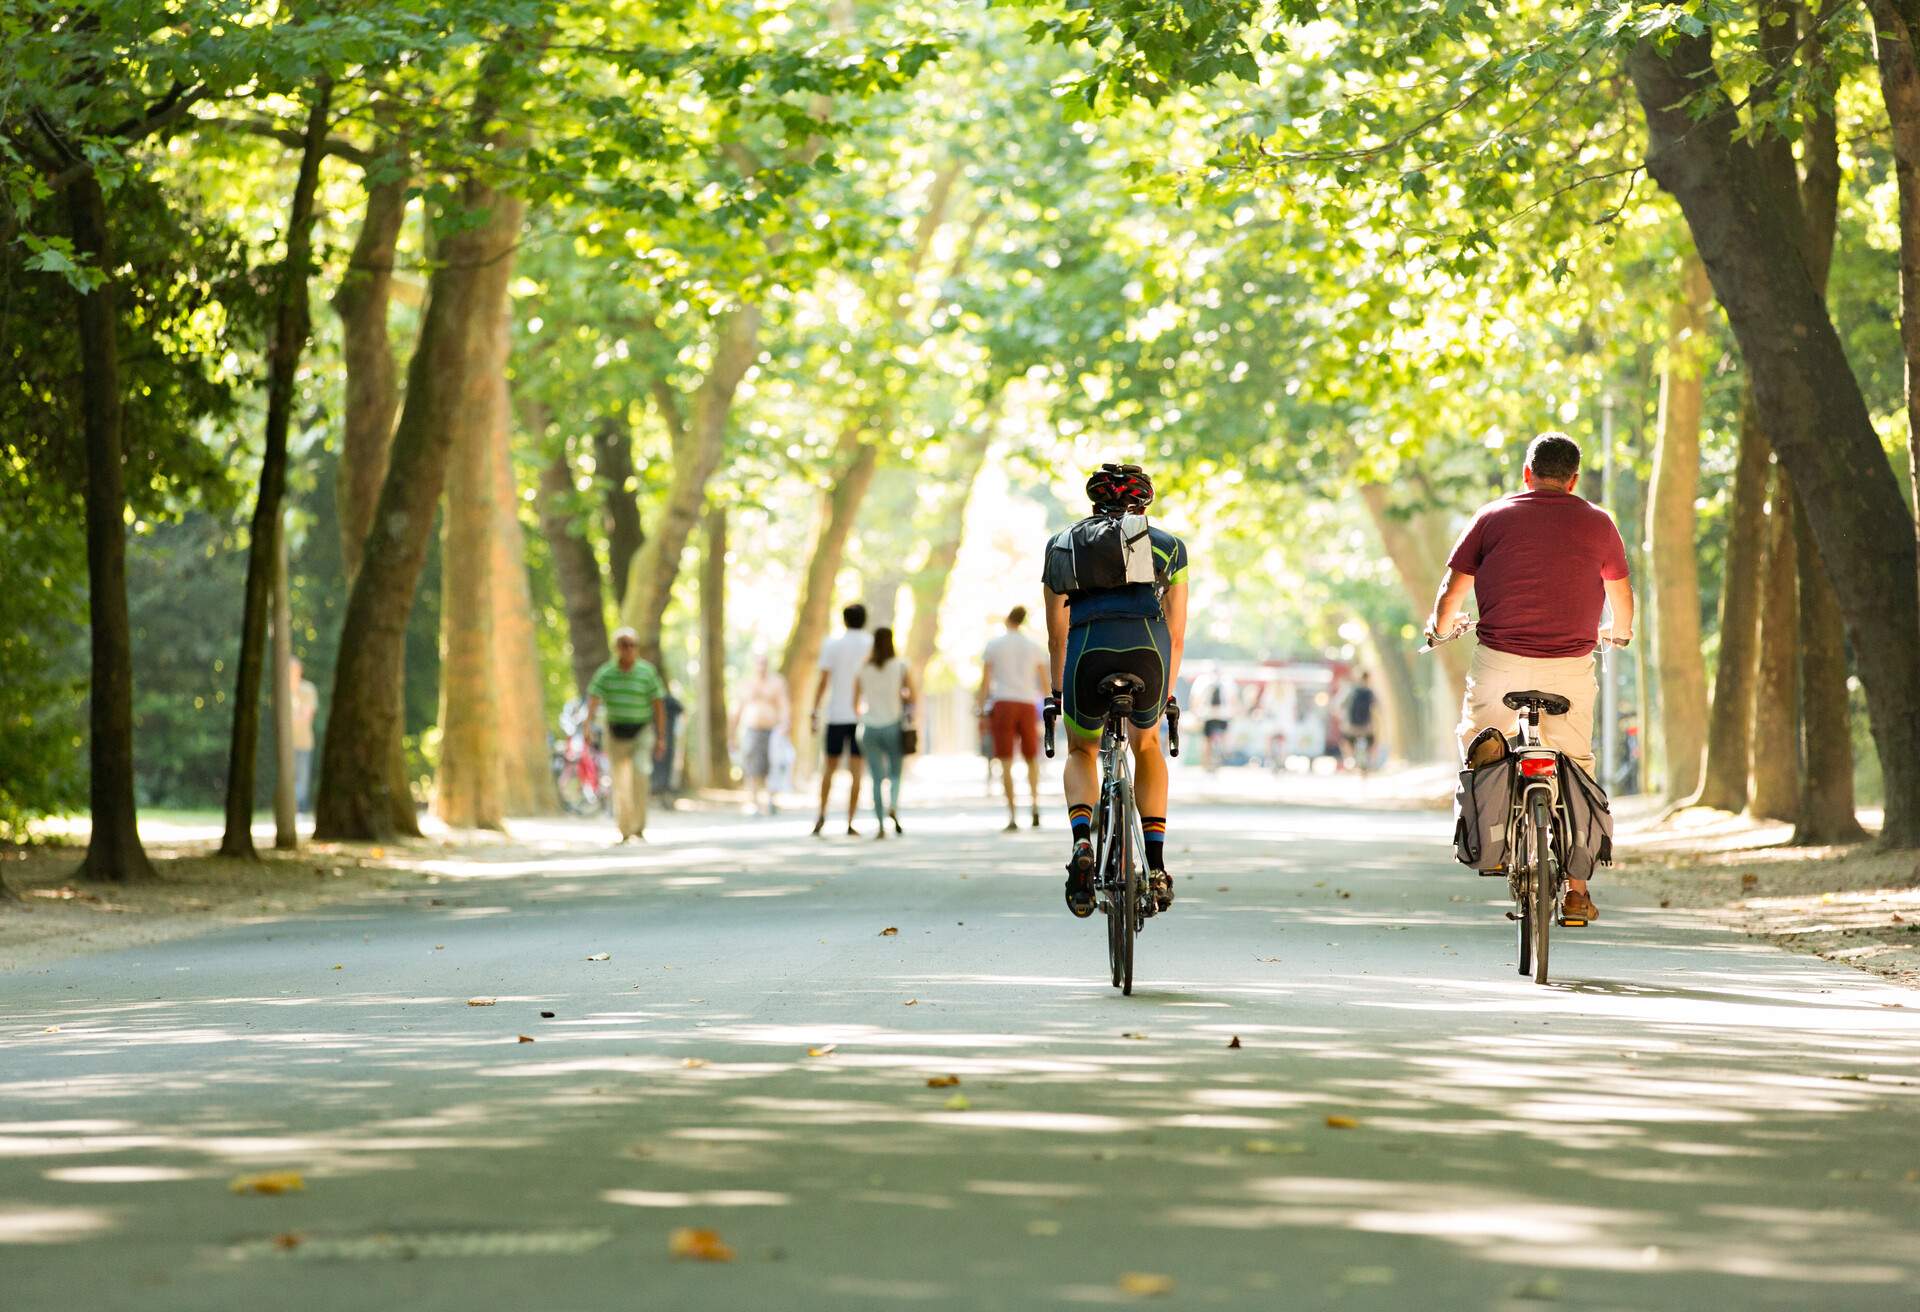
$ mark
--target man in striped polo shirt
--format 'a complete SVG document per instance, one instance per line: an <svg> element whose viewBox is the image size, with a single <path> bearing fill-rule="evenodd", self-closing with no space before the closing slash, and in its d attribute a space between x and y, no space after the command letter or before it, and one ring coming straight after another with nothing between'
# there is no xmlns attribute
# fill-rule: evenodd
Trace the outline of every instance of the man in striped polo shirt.
<svg viewBox="0 0 1920 1312"><path fill-rule="evenodd" d="M651 730L663 720L664 685L654 665L640 658L636 631L625 626L614 633L615 657L598 668L588 686L588 715L595 716L604 704L608 731L607 747L611 768L615 817L623 842L643 838L647 812L650 769L635 767L642 743L650 741L654 760L665 754L665 737Z"/></svg>

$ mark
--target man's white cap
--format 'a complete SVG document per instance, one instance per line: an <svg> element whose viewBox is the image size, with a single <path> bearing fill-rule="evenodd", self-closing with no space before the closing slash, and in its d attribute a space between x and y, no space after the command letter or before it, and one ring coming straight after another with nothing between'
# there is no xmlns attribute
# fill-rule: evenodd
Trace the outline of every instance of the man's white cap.
<svg viewBox="0 0 1920 1312"><path fill-rule="evenodd" d="M633 641L637 644L638 636L636 630L628 626L623 626L615 631L612 636L612 641L616 646L623 641Z"/></svg>

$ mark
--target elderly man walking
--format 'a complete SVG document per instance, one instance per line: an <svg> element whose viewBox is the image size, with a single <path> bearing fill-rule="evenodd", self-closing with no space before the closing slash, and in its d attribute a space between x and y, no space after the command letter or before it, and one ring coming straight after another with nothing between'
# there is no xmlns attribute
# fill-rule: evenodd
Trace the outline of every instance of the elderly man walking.
<svg viewBox="0 0 1920 1312"><path fill-rule="evenodd" d="M650 743L653 760L665 755L666 739L658 730L664 722L664 685L654 665L640 658L636 631L623 627L614 634L615 656L596 671L588 686L588 711L591 718L605 706L615 814L621 842L645 838L650 770L638 757L643 745Z"/></svg>

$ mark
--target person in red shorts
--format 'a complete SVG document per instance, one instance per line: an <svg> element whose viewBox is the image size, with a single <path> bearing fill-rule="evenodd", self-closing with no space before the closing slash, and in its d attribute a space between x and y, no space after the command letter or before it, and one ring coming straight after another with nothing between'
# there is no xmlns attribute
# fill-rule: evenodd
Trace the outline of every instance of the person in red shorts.
<svg viewBox="0 0 1920 1312"><path fill-rule="evenodd" d="M1597 684L1593 657L1599 640L1624 648L1631 639L1635 604L1622 537L1608 512L1575 494L1582 459L1578 445L1564 433L1545 432L1530 443L1523 475L1525 490L1494 501L1479 511L1452 551L1427 628L1428 636L1456 634L1467 593L1473 592L1480 612L1459 729L1462 753L1484 727L1510 728L1515 715L1501 701L1508 692L1534 689L1565 696L1569 712L1540 720L1544 745L1562 751L1591 776L1596 773L1592 737ZM1584 880L1570 880L1563 914L1579 922L1598 918ZM1603 606L1612 609L1610 628L1600 631Z"/></svg>
<svg viewBox="0 0 1920 1312"><path fill-rule="evenodd" d="M1015 606L1006 617L1005 632L986 643L978 700L990 728L994 758L1001 766L1008 809L1007 833L1018 830L1013 763L1016 747L1026 761L1032 828L1041 826L1038 802L1040 741L1037 706L1046 693L1048 675L1046 651L1020 631L1028 612L1024 606Z"/></svg>

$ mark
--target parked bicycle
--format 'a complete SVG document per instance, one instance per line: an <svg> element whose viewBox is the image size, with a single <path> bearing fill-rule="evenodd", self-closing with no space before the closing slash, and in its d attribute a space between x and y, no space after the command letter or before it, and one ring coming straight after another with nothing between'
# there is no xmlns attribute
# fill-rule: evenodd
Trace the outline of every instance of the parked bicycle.
<svg viewBox="0 0 1920 1312"><path fill-rule="evenodd" d="M1101 788L1096 817L1095 889L1099 908L1107 917L1109 958L1112 985L1130 997L1133 989L1136 935L1156 910L1145 865L1145 841L1134 791L1127 728L1131 720L1135 697L1146 693L1145 681L1133 674L1115 674L1100 682L1097 695L1105 706L1100 743ZM1165 706L1169 755L1179 756L1179 706L1170 696ZM1058 711L1049 705L1045 720L1045 753L1053 758Z"/></svg>
<svg viewBox="0 0 1920 1312"><path fill-rule="evenodd" d="M584 700L568 701L561 714L559 735L550 739L552 769L559 801L567 813L580 816L606 814L611 798L611 775L609 762L594 732Z"/></svg>

